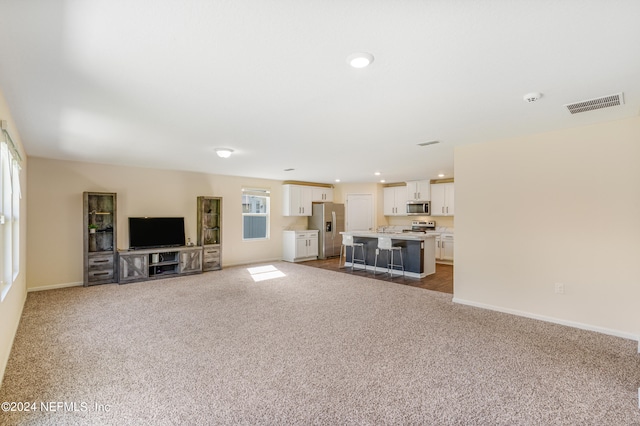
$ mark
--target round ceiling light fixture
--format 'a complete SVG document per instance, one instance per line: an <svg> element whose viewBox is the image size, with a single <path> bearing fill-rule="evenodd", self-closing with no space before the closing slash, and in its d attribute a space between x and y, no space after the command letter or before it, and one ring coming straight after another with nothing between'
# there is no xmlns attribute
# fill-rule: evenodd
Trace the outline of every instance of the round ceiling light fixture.
<svg viewBox="0 0 640 426"><path fill-rule="evenodd" d="M233 150L229 148L219 148L215 149L215 151L218 156L222 158L229 158L234 151L235 150Z"/></svg>
<svg viewBox="0 0 640 426"><path fill-rule="evenodd" d="M372 54L364 52L359 53L355 53L347 57L347 63L351 66L355 68L365 68L373 62L374 58Z"/></svg>

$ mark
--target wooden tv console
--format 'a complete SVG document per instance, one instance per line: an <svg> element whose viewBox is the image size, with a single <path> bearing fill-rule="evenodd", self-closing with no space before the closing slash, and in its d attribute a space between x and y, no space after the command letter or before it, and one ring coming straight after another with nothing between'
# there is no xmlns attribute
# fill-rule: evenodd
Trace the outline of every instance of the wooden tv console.
<svg viewBox="0 0 640 426"><path fill-rule="evenodd" d="M118 283L122 284L132 282L142 281L165 278L172 276L202 273L203 246L183 246L181 247L174 247L132 250L118 250Z"/></svg>

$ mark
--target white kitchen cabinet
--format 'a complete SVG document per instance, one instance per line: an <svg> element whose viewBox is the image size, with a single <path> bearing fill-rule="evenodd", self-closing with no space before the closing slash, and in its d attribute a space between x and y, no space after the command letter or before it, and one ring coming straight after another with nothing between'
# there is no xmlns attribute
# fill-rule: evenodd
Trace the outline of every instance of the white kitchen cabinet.
<svg viewBox="0 0 640 426"><path fill-rule="evenodd" d="M407 188L406 186L397 186L393 187L384 187L384 216L406 216Z"/></svg>
<svg viewBox="0 0 640 426"><path fill-rule="evenodd" d="M318 230L307 230L305 231L284 231L283 236L283 260L291 262L296 262L317 259L318 253Z"/></svg>
<svg viewBox="0 0 640 426"><path fill-rule="evenodd" d="M407 199L417 201L430 201L430 189L431 185L429 180L422 180L418 181L410 181L406 182L407 186Z"/></svg>
<svg viewBox="0 0 640 426"><path fill-rule="evenodd" d="M312 212L312 187L308 186L289 184L285 184L283 187L283 216L311 216Z"/></svg>
<svg viewBox="0 0 640 426"><path fill-rule="evenodd" d="M454 182L449 183L431 184L431 216L454 216Z"/></svg>
<svg viewBox="0 0 640 426"><path fill-rule="evenodd" d="M454 234L441 234L436 236L436 254L435 256L437 260L452 262L454 259Z"/></svg>
<svg viewBox="0 0 640 426"><path fill-rule="evenodd" d="M333 189L325 187L312 187L312 202L333 202Z"/></svg>
<svg viewBox="0 0 640 426"><path fill-rule="evenodd" d="M441 260L450 261L454 261L454 236L451 234L441 234L441 250L440 256Z"/></svg>

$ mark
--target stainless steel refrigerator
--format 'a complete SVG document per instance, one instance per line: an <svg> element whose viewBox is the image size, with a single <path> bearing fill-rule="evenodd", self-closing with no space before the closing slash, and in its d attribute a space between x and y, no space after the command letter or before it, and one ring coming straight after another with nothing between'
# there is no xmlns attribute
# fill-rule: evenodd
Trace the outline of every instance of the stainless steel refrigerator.
<svg viewBox="0 0 640 426"><path fill-rule="evenodd" d="M319 231L318 240L319 247L318 254L318 259L324 259L339 256L342 242L342 235L339 233L345 231L345 209L344 204L337 204L328 202L326 203L313 203L312 208L312 216L308 218L308 229Z"/></svg>

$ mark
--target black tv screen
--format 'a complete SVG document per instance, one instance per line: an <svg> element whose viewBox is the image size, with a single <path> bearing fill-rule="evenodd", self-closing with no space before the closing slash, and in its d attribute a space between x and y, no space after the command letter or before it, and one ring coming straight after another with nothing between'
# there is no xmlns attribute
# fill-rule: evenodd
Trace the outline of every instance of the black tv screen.
<svg viewBox="0 0 640 426"><path fill-rule="evenodd" d="M129 249L136 249L183 246L185 245L184 218L180 217L129 217Z"/></svg>

